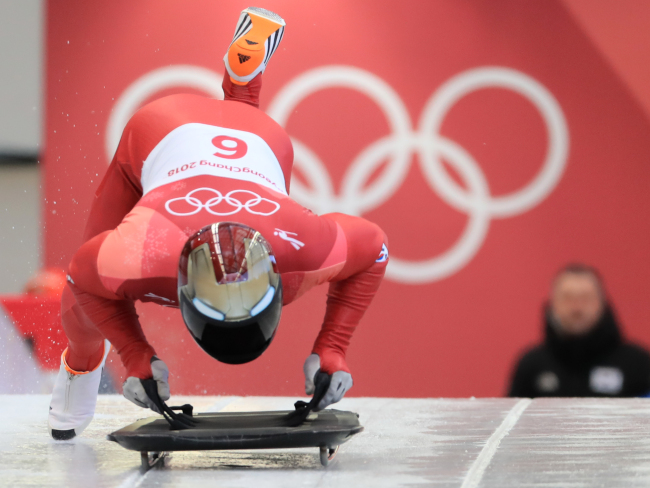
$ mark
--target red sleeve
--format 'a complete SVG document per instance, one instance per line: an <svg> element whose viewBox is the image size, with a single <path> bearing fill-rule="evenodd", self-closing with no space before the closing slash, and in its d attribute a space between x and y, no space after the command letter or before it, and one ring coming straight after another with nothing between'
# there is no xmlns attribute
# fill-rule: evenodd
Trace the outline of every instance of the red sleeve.
<svg viewBox="0 0 650 488"><path fill-rule="evenodd" d="M329 287L326 312L323 325L314 345L312 352L319 355L321 363L321 370L329 374L340 370L349 372L345 357L353 333L378 290L384 275L388 259L384 253L387 242L386 236L379 227L363 219L341 214L331 214L324 216L336 221L344 231L347 242L347 257L345 266Z"/></svg>
<svg viewBox="0 0 650 488"><path fill-rule="evenodd" d="M135 176L133 167L129 157L129 148L130 130L127 126L114 157L95 194L84 234L84 242L107 230L115 229L136 204L142 196L142 189L139 178Z"/></svg>

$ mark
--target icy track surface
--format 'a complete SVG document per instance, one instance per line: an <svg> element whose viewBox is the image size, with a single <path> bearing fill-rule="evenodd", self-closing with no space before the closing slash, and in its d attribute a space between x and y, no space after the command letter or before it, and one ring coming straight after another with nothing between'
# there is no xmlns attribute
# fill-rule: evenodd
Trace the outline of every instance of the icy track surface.
<svg viewBox="0 0 650 488"><path fill-rule="evenodd" d="M499 487L650 487L650 400L551 399L546 400L490 399L413 399L359 398L345 399L336 407L357 412L366 430L342 446L334 462L324 469L320 464L317 449L241 451L202 451L173 453L167 467L139 473L140 455L105 439L107 434L149 414L118 396L100 396L94 421L81 437L69 442L55 442L49 438L46 426L49 397L38 395L1 395L0 406L3 420L0 425L0 486L79 487L245 487L364 487L427 486L474 488ZM174 397L174 404L192 403L198 411L288 410L295 398L266 397Z"/></svg>

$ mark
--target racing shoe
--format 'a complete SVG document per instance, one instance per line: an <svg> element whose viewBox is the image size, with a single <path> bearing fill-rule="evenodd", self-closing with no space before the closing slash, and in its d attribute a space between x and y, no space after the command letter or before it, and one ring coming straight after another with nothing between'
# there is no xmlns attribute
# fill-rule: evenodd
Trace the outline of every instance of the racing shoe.
<svg viewBox="0 0 650 488"><path fill-rule="evenodd" d="M245 85L259 74L263 72L282 39L285 27L285 22L279 15L264 9L250 6L241 13L232 42L224 58L225 65L231 80L234 84Z"/></svg>
<svg viewBox="0 0 650 488"><path fill-rule="evenodd" d="M103 356L99 365L91 371L85 372L78 372L71 369L67 364L65 358L67 348L61 356L61 366L53 389L49 412L48 424L51 435L56 440L69 440L82 433L89 424L93 418L103 369L111 344L105 339Z"/></svg>

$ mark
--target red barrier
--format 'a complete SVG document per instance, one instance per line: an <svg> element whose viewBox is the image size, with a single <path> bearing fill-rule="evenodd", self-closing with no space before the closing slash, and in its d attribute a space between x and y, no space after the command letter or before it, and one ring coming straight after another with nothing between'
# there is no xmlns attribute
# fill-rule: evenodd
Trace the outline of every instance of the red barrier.
<svg viewBox="0 0 650 488"><path fill-rule="evenodd" d="M27 295L6 295L0 297L0 303L11 319L18 332L32 343L34 357L43 370L55 371L59 369L61 353L66 346L67 340L61 326L61 305L60 298L52 298Z"/></svg>
<svg viewBox="0 0 650 488"><path fill-rule="evenodd" d="M382 3L269 0L262 6L277 11L287 19L286 34L265 75L261 106L294 136L297 160L291 195L317 212L341 210L365 216L381 225L389 235L391 258L388 277L351 345L349 363L356 381L352 394L386 396L458 396L503 394L511 365L522 348L540 336L540 307L553 272L568 260L583 260L601 268L629 335L649 342L650 262L645 254L650 228L647 182L650 177L650 123L633 97L560 1L455 1ZM129 114L146 101L180 89L218 95L223 52L230 41L241 3L200 0L84 2L48 1L47 102L45 169L45 264L65 266L79 245L85 218L111 151ZM319 290L287 308L276 342L260 360L242 367L219 366L197 350L174 312L143 307L146 330L173 371L176 391L199 393L296 394L301 390L301 365L318 330L325 301Z"/></svg>

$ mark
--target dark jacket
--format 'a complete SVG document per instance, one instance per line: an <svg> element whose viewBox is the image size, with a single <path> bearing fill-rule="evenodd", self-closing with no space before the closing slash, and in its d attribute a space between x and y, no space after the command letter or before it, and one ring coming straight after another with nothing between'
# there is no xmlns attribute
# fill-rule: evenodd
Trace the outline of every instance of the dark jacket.
<svg viewBox="0 0 650 488"><path fill-rule="evenodd" d="M640 346L623 342L616 318L608 305L603 316L595 327L585 336L569 337L558 334L557 327L553 324L548 307L545 311L545 342L525 353L518 363L513 376L509 396L514 397L624 397L645 396L650 393L650 355Z"/></svg>

